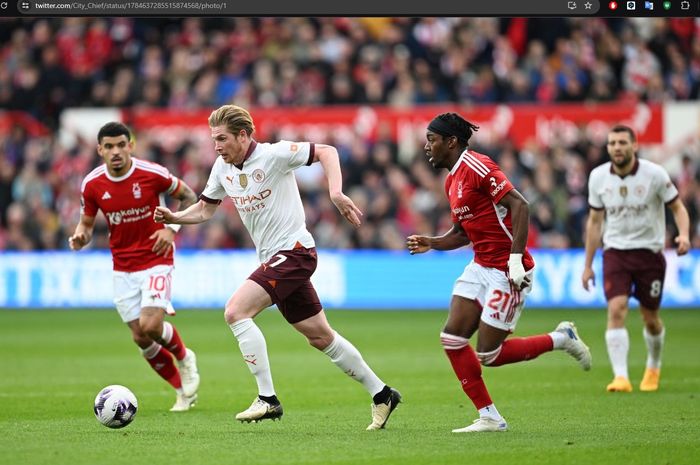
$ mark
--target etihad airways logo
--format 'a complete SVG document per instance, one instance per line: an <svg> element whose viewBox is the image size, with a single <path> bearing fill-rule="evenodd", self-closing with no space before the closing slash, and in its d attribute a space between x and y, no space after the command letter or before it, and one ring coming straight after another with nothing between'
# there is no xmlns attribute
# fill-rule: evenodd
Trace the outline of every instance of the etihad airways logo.
<svg viewBox="0 0 700 465"><path fill-rule="evenodd" d="M111 225L118 225L122 223L126 223L138 221L143 219L150 218L151 214L151 207L148 205L143 207L126 209L113 212L106 212L107 219Z"/></svg>
<svg viewBox="0 0 700 465"><path fill-rule="evenodd" d="M230 196L237 209L244 212L250 212L264 208L265 206L264 200L270 196L272 192L271 189L266 189L258 193L241 196Z"/></svg>

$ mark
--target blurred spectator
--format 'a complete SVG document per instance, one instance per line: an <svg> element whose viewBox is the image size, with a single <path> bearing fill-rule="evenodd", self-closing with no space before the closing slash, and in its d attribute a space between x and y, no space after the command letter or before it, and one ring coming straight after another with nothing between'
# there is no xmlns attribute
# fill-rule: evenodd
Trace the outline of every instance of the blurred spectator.
<svg viewBox="0 0 700 465"><path fill-rule="evenodd" d="M404 108L444 102L471 104L642 101L658 102L698 100L700 90L700 20L688 18L369 18L52 18L12 20L2 23L0 50L0 108L25 110L55 132L62 110L72 107L165 108L180 110L208 108L231 102L254 107L288 107L357 104ZM359 135L333 143L339 147L347 190L365 214L361 229L347 228L320 188L325 180L312 170L299 170L308 223L321 248L402 248L406 232L434 234L450 228L449 208L444 199L442 175L429 168L421 144L402 141L401 150L382 124L374 141ZM61 147L55 135L29 138L23 127L16 124L0 135L0 249L19 250L65 248L65 231L72 230L78 217L80 180L97 162L93 140L80 140L73 148ZM532 206L532 247L580 247L587 208L586 178L591 169L607 159L604 142L579 134L576 141L556 141L546 148L533 142L517 149L506 140L493 140L487 148ZM162 163L200 192L206 182L211 161L201 154L202 141L186 133L169 138L137 133L137 156ZM236 214L202 226L183 228L177 239L180 247L215 248L252 246ZM699 144L689 145L676 183L696 226L700 209ZM93 247L107 247L105 220L99 219ZM694 246L700 246L700 230L695 226Z"/></svg>

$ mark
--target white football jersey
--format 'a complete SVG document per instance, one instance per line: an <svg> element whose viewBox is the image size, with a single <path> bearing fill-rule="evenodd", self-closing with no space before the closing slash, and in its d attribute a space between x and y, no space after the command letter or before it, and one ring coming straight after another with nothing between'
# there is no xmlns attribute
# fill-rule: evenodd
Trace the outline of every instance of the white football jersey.
<svg viewBox="0 0 700 465"><path fill-rule="evenodd" d="M221 200L227 196L233 201L255 245L260 262L264 263L280 250L292 250L298 242L307 249L315 246L313 238L306 227L304 210L293 170L304 165L310 165L313 160L314 145L308 142L298 142L280 141L274 144L253 142L252 151L243 163L241 170L234 165L225 163L221 157L217 157L202 195L210 199Z"/></svg>
<svg viewBox="0 0 700 465"><path fill-rule="evenodd" d="M661 166L646 160L639 160L629 175L621 177L613 172L612 163L608 162L595 168L591 173L589 179L589 193L588 202L591 208L605 211L603 247L623 250L636 249L648 249L657 252L663 249L665 240L665 205L677 198L678 192L668 174Z"/></svg>

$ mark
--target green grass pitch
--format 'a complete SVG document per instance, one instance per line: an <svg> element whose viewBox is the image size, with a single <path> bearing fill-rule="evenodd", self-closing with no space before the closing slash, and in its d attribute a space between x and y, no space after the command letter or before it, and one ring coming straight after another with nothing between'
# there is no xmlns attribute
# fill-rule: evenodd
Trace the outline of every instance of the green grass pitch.
<svg viewBox="0 0 700 465"><path fill-rule="evenodd" d="M370 400L362 386L346 377L323 354L314 350L274 311L263 312L256 321L266 335L276 389L286 411L282 421L240 425L233 415L248 406L257 391L221 311L194 311L184 309L173 320L185 340L197 353L202 380L199 403L192 411L180 414L168 413L175 394L145 363L114 310L0 311L0 465L51 465L139 464L168 465L271 464L469 464L488 465L561 464L668 465L700 463L700 312L684 310L663 310L667 333L661 388L656 394L637 391L646 358L637 311L630 313L630 373L636 391L630 394L606 393L603 388L612 377L604 345L605 313L601 310L554 311L529 309L521 316L517 336L551 331L561 319L573 319L593 353L593 370L584 373L566 353L545 354L534 361L484 370L485 380L498 407L509 422L510 432L493 434L455 435L449 430L469 424L477 416L453 374L439 344L439 332L446 315L444 311L328 311L331 324L357 347L381 378L401 391L405 401L396 411L384 431L365 432L370 419ZM134 391L140 404L135 421L123 430L111 430L100 425L92 414L93 399L103 385L124 384Z"/></svg>

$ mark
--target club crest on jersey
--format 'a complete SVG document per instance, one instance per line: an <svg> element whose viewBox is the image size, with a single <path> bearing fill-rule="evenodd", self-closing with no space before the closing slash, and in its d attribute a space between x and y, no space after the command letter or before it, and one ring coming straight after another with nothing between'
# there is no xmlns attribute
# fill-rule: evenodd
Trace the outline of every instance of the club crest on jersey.
<svg viewBox="0 0 700 465"><path fill-rule="evenodd" d="M623 198L627 196L628 192L627 186L620 186L619 191L620 194Z"/></svg>
<svg viewBox="0 0 700 465"><path fill-rule="evenodd" d="M463 184L461 180L458 184L457 189L457 195L458 199L461 199L463 195Z"/></svg>
<svg viewBox="0 0 700 465"><path fill-rule="evenodd" d="M248 185L248 179L246 174L240 174L239 177L239 182L242 188L246 188Z"/></svg>
<svg viewBox="0 0 700 465"><path fill-rule="evenodd" d="M252 176L253 180L257 183L261 183L265 178L265 173L262 169L257 169L253 171Z"/></svg>
<svg viewBox="0 0 700 465"><path fill-rule="evenodd" d="M143 196L142 195L141 189L139 183L134 183L132 186L132 192L135 199L139 199Z"/></svg>

